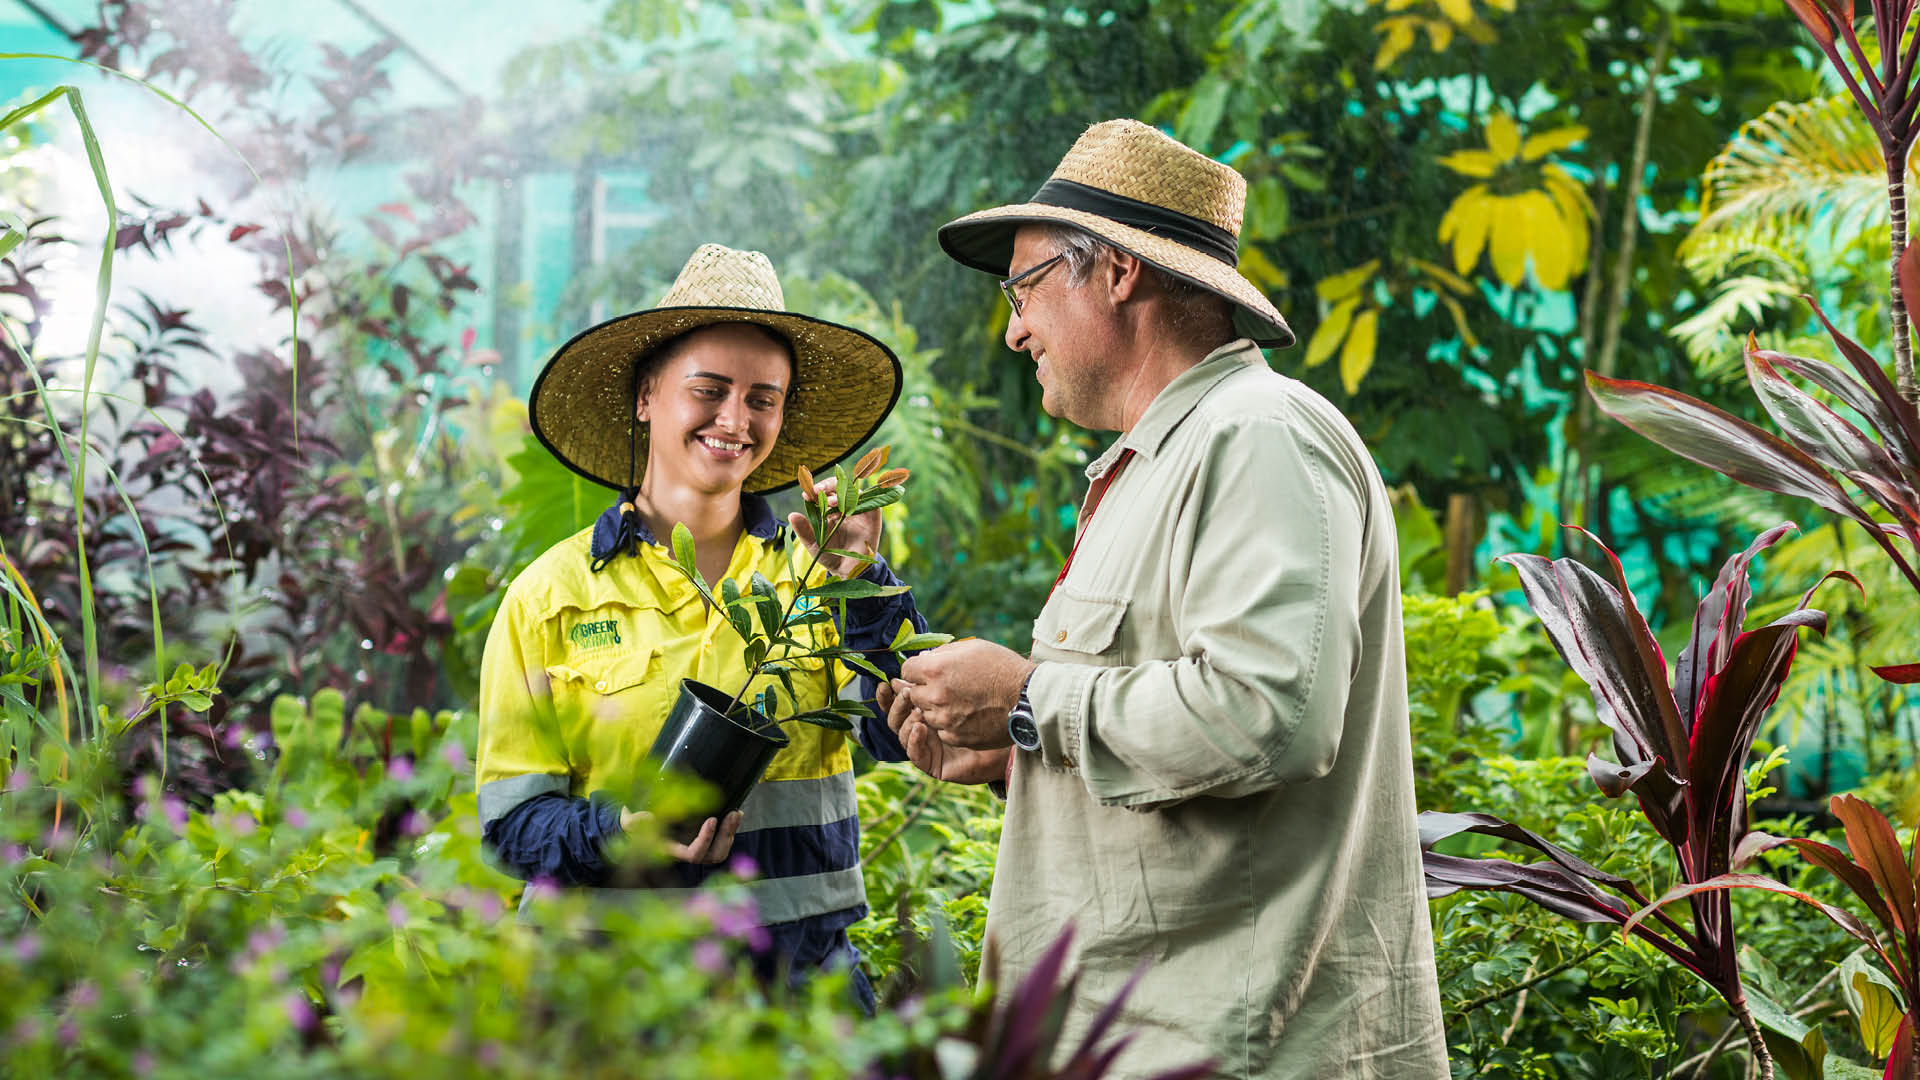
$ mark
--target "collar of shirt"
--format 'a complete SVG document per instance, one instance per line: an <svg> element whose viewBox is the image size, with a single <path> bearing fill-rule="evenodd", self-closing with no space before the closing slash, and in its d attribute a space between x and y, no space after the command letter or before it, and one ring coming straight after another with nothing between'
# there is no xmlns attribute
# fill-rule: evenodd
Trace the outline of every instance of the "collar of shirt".
<svg viewBox="0 0 1920 1080"><path fill-rule="evenodd" d="M1212 387L1232 372L1248 364L1264 361L1260 349L1249 339L1241 338L1217 348L1193 367L1177 376L1154 398L1135 425L1084 470L1089 480L1097 480L1111 470L1123 453L1130 450L1140 456L1151 458Z"/></svg>
<svg viewBox="0 0 1920 1080"><path fill-rule="evenodd" d="M749 535L764 541L773 542L780 536L782 525L775 516L768 501L760 495L743 492L741 498L745 532ZM613 549L621 525L620 502L617 495L615 503L600 515L594 524L591 556L597 560ZM653 535L644 518L640 518L636 525L639 541L651 545L659 545L660 541Z"/></svg>

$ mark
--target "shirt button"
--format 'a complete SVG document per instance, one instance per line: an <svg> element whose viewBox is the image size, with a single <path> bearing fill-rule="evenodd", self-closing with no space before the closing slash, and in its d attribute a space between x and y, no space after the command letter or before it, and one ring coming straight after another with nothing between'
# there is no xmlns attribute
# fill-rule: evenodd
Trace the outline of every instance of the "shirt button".
<svg viewBox="0 0 1920 1080"><path fill-rule="evenodd" d="M1056 643L1062 643L1068 638L1068 632L1064 629L1057 632L1054 639Z"/></svg>
<svg viewBox="0 0 1920 1080"><path fill-rule="evenodd" d="M595 686L596 690L604 693L607 689L607 682L603 680L596 683Z"/></svg>

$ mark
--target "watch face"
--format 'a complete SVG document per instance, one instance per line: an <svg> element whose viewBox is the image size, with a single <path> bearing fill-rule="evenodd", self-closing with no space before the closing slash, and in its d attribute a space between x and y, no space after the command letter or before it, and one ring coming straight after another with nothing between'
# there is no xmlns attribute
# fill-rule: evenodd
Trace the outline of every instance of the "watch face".
<svg viewBox="0 0 1920 1080"><path fill-rule="evenodd" d="M1019 748L1030 751L1039 750L1040 740L1036 724L1031 716L1017 713L1009 719L1009 733L1012 740Z"/></svg>

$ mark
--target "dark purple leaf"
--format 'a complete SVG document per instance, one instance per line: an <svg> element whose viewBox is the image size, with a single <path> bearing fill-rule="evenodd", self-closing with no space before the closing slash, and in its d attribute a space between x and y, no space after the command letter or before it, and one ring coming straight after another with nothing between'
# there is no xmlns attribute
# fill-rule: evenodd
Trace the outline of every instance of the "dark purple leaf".
<svg viewBox="0 0 1920 1080"><path fill-rule="evenodd" d="M1907 444L1911 447L1920 448L1920 414L1900 396L1880 365L1866 349L1834 327L1824 311L1811 297L1803 297L1823 323L1836 345L1871 391L1894 416Z"/></svg>
<svg viewBox="0 0 1920 1080"><path fill-rule="evenodd" d="M1885 900L1892 927L1902 939L1912 935L1916 928L1916 892L1913 874L1904 857L1894 830L1883 815L1855 795L1833 795L1829 804L1832 812L1842 823L1852 859L1869 874Z"/></svg>
<svg viewBox="0 0 1920 1080"><path fill-rule="evenodd" d="M1920 451L1902 436L1904 429L1897 414L1866 385L1837 366L1825 361L1759 349L1756 354L1765 358L1776 367L1794 373L1825 390L1864 418L1873 429L1884 449L1910 470L1920 468Z"/></svg>
<svg viewBox="0 0 1920 1080"><path fill-rule="evenodd" d="M1903 685L1920 683L1920 662L1896 665L1876 666L1871 669L1886 682Z"/></svg>
<svg viewBox="0 0 1920 1080"><path fill-rule="evenodd" d="M1827 904L1764 875L1738 874L1724 874L1704 881L1681 883L1632 915L1623 926L1623 932L1631 932L1638 928L1660 908L1673 901L1706 893L1741 888L1751 888L1787 895L1817 908L1850 934L1861 940L1872 942L1872 932L1850 912Z"/></svg>
<svg viewBox="0 0 1920 1080"><path fill-rule="evenodd" d="M1724 666L1733 641L1743 628L1749 596L1748 567L1754 557L1794 528L1792 522L1784 522L1757 536L1745 551L1728 559L1720 569L1713 586L1697 606L1688 645L1681 651L1676 663L1674 690L1680 714L1689 731L1693 729L1706 680L1711 673Z"/></svg>
<svg viewBox="0 0 1920 1080"><path fill-rule="evenodd" d="M1428 899L1438 899L1463 889L1510 891L1562 916L1579 922L1623 925L1628 915L1628 905L1556 865L1546 862L1524 864L1500 859L1476 859L1428 852L1422 856Z"/></svg>
<svg viewBox="0 0 1920 1080"><path fill-rule="evenodd" d="M1870 913L1889 934L1897 933L1885 898L1869 873L1838 849L1818 841L1797 838L1788 841L1802 856L1835 876L1867 905Z"/></svg>
<svg viewBox="0 0 1920 1080"><path fill-rule="evenodd" d="M1835 473L1865 473L1895 485L1902 485L1905 479L1895 461L1881 445L1788 380L1766 358L1750 350L1745 358L1749 380L1763 407L1789 440Z"/></svg>
<svg viewBox="0 0 1920 1080"><path fill-rule="evenodd" d="M1749 486L1809 500L1830 511L1867 525L1873 520L1818 463L1792 444L1747 422L1681 393L1645 383L1612 379L1588 371L1588 390L1601 409L1636 432L1673 452Z"/></svg>
<svg viewBox="0 0 1920 1080"><path fill-rule="evenodd" d="M1632 888L1631 883L1624 878L1599 869L1533 832L1492 815L1476 813L1459 813L1428 811L1420 814L1417 819L1422 850L1427 851L1446 838L1463 833L1481 834L1521 843L1541 852L1567 870L1584 878L1620 888Z"/></svg>

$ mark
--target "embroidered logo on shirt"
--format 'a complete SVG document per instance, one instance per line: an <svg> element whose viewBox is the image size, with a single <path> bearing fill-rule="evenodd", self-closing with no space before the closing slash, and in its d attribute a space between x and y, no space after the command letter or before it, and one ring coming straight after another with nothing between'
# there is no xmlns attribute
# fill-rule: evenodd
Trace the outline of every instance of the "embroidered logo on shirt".
<svg viewBox="0 0 1920 1080"><path fill-rule="evenodd" d="M577 649L586 650L621 644L621 640L617 620L575 623L567 633L568 640Z"/></svg>

